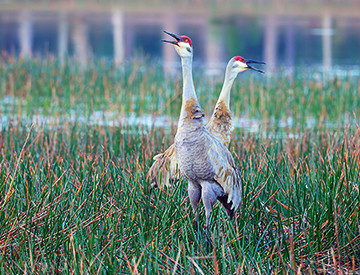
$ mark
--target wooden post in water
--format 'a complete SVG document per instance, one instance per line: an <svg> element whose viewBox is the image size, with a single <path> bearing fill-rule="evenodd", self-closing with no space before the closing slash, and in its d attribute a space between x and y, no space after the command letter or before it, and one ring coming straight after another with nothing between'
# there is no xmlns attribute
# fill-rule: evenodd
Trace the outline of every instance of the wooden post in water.
<svg viewBox="0 0 360 275"><path fill-rule="evenodd" d="M267 16L265 21L264 40L264 57L266 64L266 71L270 73L274 71L276 67L277 55L277 20L275 16L274 15L271 15Z"/></svg>
<svg viewBox="0 0 360 275"><path fill-rule="evenodd" d="M322 42L323 62L323 67L325 71L331 70L330 69L332 65L332 58L331 37L332 33L331 26L331 18L329 15L325 15L322 20Z"/></svg>
<svg viewBox="0 0 360 275"><path fill-rule="evenodd" d="M85 66L87 61L89 50L88 39L87 35L88 31L88 28L85 22L83 17L79 17L75 19L74 26L72 34L72 38L74 46L75 57L77 58L81 65L81 66Z"/></svg>
<svg viewBox="0 0 360 275"><path fill-rule="evenodd" d="M114 10L112 13L112 17L113 37L113 45L114 57L114 61L116 64L120 64L124 61L125 55L124 31L124 15L122 11L118 10Z"/></svg>
<svg viewBox="0 0 360 275"><path fill-rule="evenodd" d="M32 16L30 12L28 11L24 11L20 13L19 18L19 24L18 35L20 47L20 56L24 57L28 57L31 55L32 51L33 28L32 20Z"/></svg>
<svg viewBox="0 0 360 275"><path fill-rule="evenodd" d="M217 19L211 18L207 24L206 31L206 65L207 63L206 72L207 74L212 75L220 74L223 60L223 48L225 47L223 42L224 40L222 36L221 27L221 23L216 20Z"/></svg>
<svg viewBox="0 0 360 275"><path fill-rule="evenodd" d="M69 34L68 33L69 28L68 19L65 13L61 12L59 15L58 26L57 40L58 56L62 63L63 62L67 54L68 50L68 38Z"/></svg>

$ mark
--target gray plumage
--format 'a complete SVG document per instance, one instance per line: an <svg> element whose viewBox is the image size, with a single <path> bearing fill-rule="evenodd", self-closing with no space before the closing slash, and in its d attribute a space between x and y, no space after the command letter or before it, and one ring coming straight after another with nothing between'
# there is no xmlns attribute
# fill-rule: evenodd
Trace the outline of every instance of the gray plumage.
<svg viewBox="0 0 360 275"><path fill-rule="evenodd" d="M226 146L207 130L205 126L204 115L198 102L195 91L192 75L192 49L191 44L182 42L177 39L177 43L173 43L177 52L181 56L183 77L183 87L182 104L179 121L174 143L175 156L180 171L185 178L189 180L189 186L188 191L190 202L196 217L198 221L197 206L201 198L205 207L207 228L209 224L209 220L212 204L218 200L222 203L230 217L232 217L241 204L242 196L242 190L240 173L236 166L233 158Z"/></svg>
<svg viewBox="0 0 360 275"><path fill-rule="evenodd" d="M189 180L189 187L188 191L190 201L196 215L197 216L196 208L201 198L204 204L205 208L207 223L208 225L212 204L218 200L222 203L231 219L235 212L239 207L241 203L242 195L241 179L239 171L228 149L206 129L202 118L190 120L183 124L176 134L174 145L175 145L175 153L179 168L183 176ZM191 131L187 131L190 127Z"/></svg>
<svg viewBox="0 0 360 275"><path fill-rule="evenodd" d="M212 115L206 126L207 130L223 143L227 147L231 140L231 136L233 131L232 118L232 114L230 110L230 94L231 88L236 77L241 70L241 69L234 57L229 60L226 68L223 86ZM154 157L154 162L150 168L147 175L153 187L161 187L164 185L169 188L172 182L176 180L180 177L177 161L175 156L174 143L165 152L159 154Z"/></svg>

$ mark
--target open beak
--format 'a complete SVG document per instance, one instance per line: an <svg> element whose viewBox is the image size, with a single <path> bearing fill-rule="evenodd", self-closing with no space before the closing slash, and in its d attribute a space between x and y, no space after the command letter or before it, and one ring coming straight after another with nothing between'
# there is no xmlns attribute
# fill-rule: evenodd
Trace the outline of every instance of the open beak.
<svg viewBox="0 0 360 275"><path fill-rule="evenodd" d="M245 62L247 66L247 68L258 72L260 73L264 73L264 71L260 70L249 65L250 64L265 64L267 63L258 61L250 60L246 60L246 62Z"/></svg>
<svg viewBox="0 0 360 275"><path fill-rule="evenodd" d="M162 42L173 44L178 46L178 42L180 41L181 37L178 35L168 32L164 30L164 32L174 38L177 41L174 41L162 40Z"/></svg>

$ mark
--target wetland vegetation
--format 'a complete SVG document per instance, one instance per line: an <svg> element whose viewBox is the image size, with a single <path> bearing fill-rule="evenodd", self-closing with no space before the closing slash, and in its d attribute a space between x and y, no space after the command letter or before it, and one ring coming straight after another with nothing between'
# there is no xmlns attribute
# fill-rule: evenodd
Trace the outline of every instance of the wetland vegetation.
<svg viewBox="0 0 360 275"><path fill-rule="evenodd" d="M84 68L69 60L62 63L58 59L26 60L3 56L0 63L0 260L1 272L18 273L74 272L150 274L156 270L160 273L232 274L238 272L261 272L300 271L334 272L339 268L345 272L358 272L360 264L360 220L359 169L360 129L356 122L360 115L360 100L359 75L335 74L331 77L300 71L264 77L249 73L242 73L235 82L231 98L231 107L237 123L230 149L242 174L244 196L243 207L231 222L219 204L214 207L211 219L212 247L208 248L203 242L197 243L190 204L187 198L187 183L183 179L170 190L151 190L146 173L152 162L152 157L172 143L181 102L181 80L178 74L174 76L164 75L160 65L149 60L128 62L119 68L105 61L97 61ZM211 112L220 91L223 76L207 77L198 71L194 76L199 99L207 114ZM204 213L200 213L201 225L204 226Z"/></svg>

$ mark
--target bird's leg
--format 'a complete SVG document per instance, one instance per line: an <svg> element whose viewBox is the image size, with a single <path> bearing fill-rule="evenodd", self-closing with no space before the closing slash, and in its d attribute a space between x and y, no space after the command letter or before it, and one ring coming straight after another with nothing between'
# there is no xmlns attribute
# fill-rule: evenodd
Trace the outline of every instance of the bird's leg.
<svg viewBox="0 0 360 275"><path fill-rule="evenodd" d="M205 231L206 244L207 248L210 248L210 235L209 231L210 221L210 217L212 205L211 200L207 200L206 202L204 201L205 208L206 220L206 233Z"/></svg>
<svg viewBox="0 0 360 275"><path fill-rule="evenodd" d="M192 209L195 215L195 219L196 237L198 242L200 242L200 233L199 226L198 213L197 209L201 196L201 189L200 185L193 183L189 181L188 189L188 193Z"/></svg>
<svg viewBox="0 0 360 275"><path fill-rule="evenodd" d="M210 221L210 217L212 206L212 200L210 197L208 192L204 192L204 190L203 189L202 195L202 199L204 204L206 217L206 244L207 248L210 248L210 236L209 231Z"/></svg>
<svg viewBox="0 0 360 275"><path fill-rule="evenodd" d="M197 208L195 211L195 221L196 237L199 244L201 240L199 225L198 214Z"/></svg>
<svg viewBox="0 0 360 275"><path fill-rule="evenodd" d="M212 206L212 204L216 202L217 199L223 192L221 188L217 183L213 182L203 182L201 183L202 189L202 200L204 204L206 217L206 235L207 247L210 247L211 242L210 237L209 231L210 229L210 217Z"/></svg>

